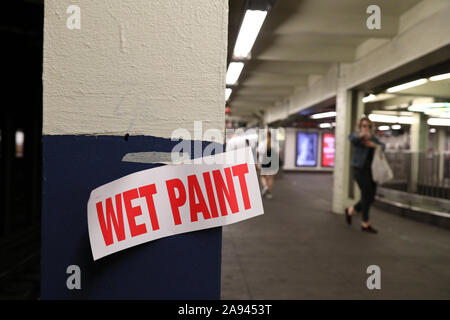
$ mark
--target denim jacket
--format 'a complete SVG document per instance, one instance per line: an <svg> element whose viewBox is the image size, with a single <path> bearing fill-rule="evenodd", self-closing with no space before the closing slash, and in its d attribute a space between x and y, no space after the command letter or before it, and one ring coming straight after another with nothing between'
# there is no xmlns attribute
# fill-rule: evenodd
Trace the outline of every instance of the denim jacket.
<svg viewBox="0 0 450 320"><path fill-rule="evenodd" d="M349 140L350 140L353 147L351 161L351 166L358 168L363 168L367 157L369 153L370 147L364 146L362 138L358 137L358 132L354 132L349 136ZM376 144L380 145L384 151L386 145L380 141L373 135L370 140Z"/></svg>

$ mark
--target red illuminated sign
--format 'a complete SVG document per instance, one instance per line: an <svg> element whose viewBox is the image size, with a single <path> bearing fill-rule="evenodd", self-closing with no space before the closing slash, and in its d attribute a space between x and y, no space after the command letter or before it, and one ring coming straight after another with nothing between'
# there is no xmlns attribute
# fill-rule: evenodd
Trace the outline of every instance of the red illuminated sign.
<svg viewBox="0 0 450 320"><path fill-rule="evenodd" d="M334 167L335 147L335 135L331 133L324 133L322 136L322 167Z"/></svg>

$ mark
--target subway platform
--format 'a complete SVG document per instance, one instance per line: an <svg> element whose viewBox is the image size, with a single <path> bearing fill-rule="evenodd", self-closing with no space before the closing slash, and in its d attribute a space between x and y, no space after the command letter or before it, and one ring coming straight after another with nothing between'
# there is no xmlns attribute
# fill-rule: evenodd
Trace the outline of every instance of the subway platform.
<svg viewBox="0 0 450 320"><path fill-rule="evenodd" d="M450 299L450 230L409 219L375 208L371 209L371 222L380 232L376 235L364 233L360 231L360 216L354 216L352 226L347 226L343 215L337 215L330 212L332 197L332 175L312 173L284 173L282 177L276 179L273 199L264 201L265 215L223 228L222 267L222 299ZM381 290L369 290L366 285L369 265L378 265L381 270Z"/></svg>

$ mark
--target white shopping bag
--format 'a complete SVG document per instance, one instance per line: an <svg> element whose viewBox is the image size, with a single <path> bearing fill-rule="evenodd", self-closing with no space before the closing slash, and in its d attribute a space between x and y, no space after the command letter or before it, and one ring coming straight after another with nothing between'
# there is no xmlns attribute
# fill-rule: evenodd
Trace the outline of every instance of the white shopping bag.
<svg viewBox="0 0 450 320"><path fill-rule="evenodd" d="M384 153L381 147L377 147L375 150L374 158L372 164L372 173L374 181L378 183L378 184L382 184L389 181L393 179L393 174L392 170L387 161Z"/></svg>

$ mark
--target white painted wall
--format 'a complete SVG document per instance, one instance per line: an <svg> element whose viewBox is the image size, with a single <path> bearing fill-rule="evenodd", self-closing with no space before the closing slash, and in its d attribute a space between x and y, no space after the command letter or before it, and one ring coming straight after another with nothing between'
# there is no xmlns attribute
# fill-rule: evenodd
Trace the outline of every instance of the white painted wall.
<svg viewBox="0 0 450 320"><path fill-rule="evenodd" d="M147 135L170 137L172 130L183 127L193 131L194 120L203 120L203 131L211 128L224 129L224 100L227 42L228 0L123 0L91 1L45 0L43 96L44 110L43 133L48 135L61 134L94 134L98 135L113 134ZM81 10L81 30L70 30L66 27L67 7L73 4L79 5Z"/></svg>

